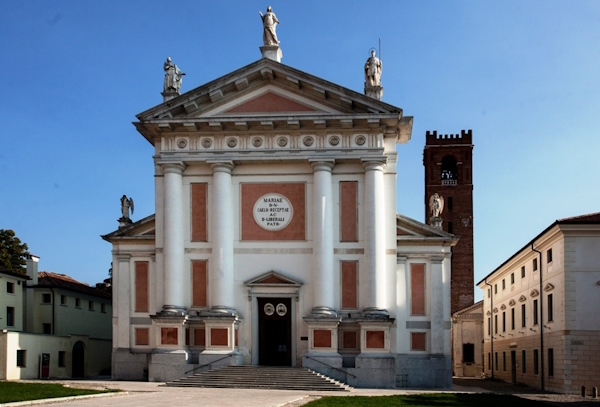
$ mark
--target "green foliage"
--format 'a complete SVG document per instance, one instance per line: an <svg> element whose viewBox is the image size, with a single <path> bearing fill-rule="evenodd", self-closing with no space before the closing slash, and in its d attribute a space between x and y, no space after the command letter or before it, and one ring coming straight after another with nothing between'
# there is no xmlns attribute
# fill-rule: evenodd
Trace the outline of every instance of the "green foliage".
<svg viewBox="0 0 600 407"><path fill-rule="evenodd" d="M21 243L20 239L16 236L14 231L9 229L0 229L0 267L8 270L25 274L26 270L25 268L27 256L29 255L27 243Z"/></svg>
<svg viewBox="0 0 600 407"><path fill-rule="evenodd" d="M35 400L51 398L65 397L85 395L104 393L109 391L107 391L73 388L66 387L60 384L56 384L46 383L42 384L34 383L25 383L6 381L4 382L0 381L0 404L22 401Z"/></svg>
<svg viewBox="0 0 600 407"><path fill-rule="evenodd" d="M432 393L428 394L403 395L393 396L376 396L372 397L364 396L329 396L307 403L305 407L389 407L428 407L432 406L479 407L483 406L490 407L527 407L546 406L545 403L530 400L508 395L502 395L487 393L470 394L460 393Z"/></svg>

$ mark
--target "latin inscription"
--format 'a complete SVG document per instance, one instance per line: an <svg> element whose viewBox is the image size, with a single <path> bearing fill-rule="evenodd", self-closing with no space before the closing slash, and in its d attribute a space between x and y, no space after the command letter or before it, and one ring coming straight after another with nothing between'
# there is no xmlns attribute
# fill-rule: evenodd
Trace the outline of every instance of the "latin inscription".
<svg viewBox="0 0 600 407"><path fill-rule="evenodd" d="M258 225L262 228L269 231L276 231L285 228L290 222L293 216L293 208L289 200L284 195L273 193L272 193L261 196L255 203L253 211L254 218Z"/></svg>

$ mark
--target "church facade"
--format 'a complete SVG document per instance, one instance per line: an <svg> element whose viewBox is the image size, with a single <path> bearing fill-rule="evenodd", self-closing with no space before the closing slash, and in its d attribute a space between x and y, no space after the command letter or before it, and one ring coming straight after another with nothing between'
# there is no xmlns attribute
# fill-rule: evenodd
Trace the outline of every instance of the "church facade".
<svg viewBox="0 0 600 407"><path fill-rule="evenodd" d="M280 63L279 46L264 46L262 59L185 93L165 88L163 103L138 115L135 127L154 148L156 214L133 223L124 217L119 229L102 237L113 245L113 378L123 380L167 381L226 365L274 365L307 367L357 387L451 387L450 326L450 284L451 250L458 240L453 235L396 213L396 147L411 139L412 119L399 108L380 101L381 83L366 83L364 95Z"/></svg>

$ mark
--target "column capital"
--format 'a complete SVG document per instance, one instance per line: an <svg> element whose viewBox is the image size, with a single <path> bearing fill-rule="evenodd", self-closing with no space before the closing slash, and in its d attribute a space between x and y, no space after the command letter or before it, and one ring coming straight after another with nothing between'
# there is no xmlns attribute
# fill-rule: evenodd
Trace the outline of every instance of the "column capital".
<svg viewBox="0 0 600 407"><path fill-rule="evenodd" d="M332 172L333 169L335 165L335 160L333 159L329 159L331 160L309 160L309 162L314 171L325 171Z"/></svg>
<svg viewBox="0 0 600 407"><path fill-rule="evenodd" d="M364 167L366 171L383 171L387 164L387 160L384 158L377 158L375 159L361 159L363 167Z"/></svg>
<svg viewBox="0 0 600 407"><path fill-rule="evenodd" d="M157 163L161 166L163 174L169 173L173 173L177 174L182 175L186 167L185 163L181 162L163 162L161 163Z"/></svg>
<svg viewBox="0 0 600 407"><path fill-rule="evenodd" d="M229 174L231 174L232 171L235 166L235 164L231 161L215 161L209 160L208 159L207 164L211 165L211 169L213 170L213 173L219 172L223 172Z"/></svg>
<svg viewBox="0 0 600 407"><path fill-rule="evenodd" d="M131 255L129 254L117 254L116 257L119 262L129 262L130 258L131 260Z"/></svg>

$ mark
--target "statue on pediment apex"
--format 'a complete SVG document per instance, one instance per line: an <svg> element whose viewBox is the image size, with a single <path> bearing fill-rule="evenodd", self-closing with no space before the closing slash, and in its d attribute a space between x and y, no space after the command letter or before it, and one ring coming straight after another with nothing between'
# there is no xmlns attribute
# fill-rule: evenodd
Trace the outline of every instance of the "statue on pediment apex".
<svg viewBox="0 0 600 407"><path fill-rule="evenodd" d="M364 67L365 75L365 86L373 87L374 86L381 86L382 63L380 59L376 57L376 52L373 48L371 51L371 56L367 60Z"/></svg>
<svg viewBox="0 0 600 407"><path fill-rule="evenodd" d="M181 86L182 82L182 78L185 74L172 62L170 57L168 57L165 62L163 67L165 72L164 84L163 89L164 92L175 92L179 93Z"/></svg>
<svg viewBox="0 0 600 407"><path fill-rule="evenodd" d="M265 46L275 45L279 45L279 41L276 34L276 26L279 22L276 16L273 12L271 6L268 6L266 14L264 14L259 10L259 14L262 20L264 29L263 34L263 41Z"/></svg>

